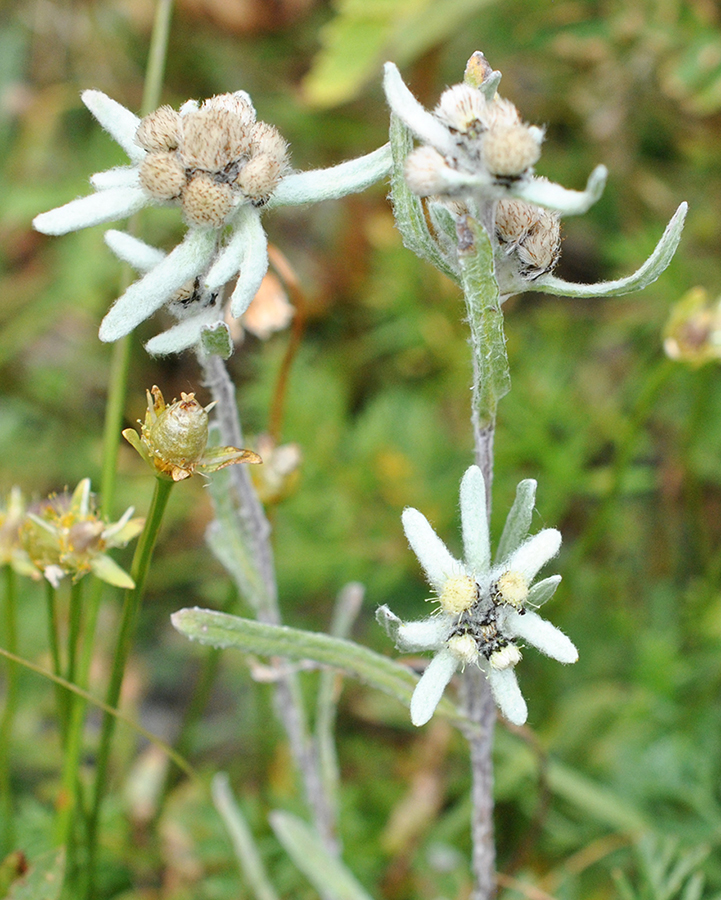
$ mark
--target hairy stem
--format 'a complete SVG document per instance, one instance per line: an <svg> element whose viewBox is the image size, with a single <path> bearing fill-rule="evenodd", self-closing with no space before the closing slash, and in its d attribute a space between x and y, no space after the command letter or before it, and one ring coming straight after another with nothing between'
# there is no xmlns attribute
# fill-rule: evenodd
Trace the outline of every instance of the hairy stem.
<svg viewBox="0 0 721 900"><path fill-rule="evenodd" d="M327 795L320 770L318 749L315 741L309 734L298 678L295 674L282 668L275 686L275 704L278 715L286 731L292 754L303 782L307 804L311 811L316 829L327 850L335 855L339 852L333 803ZM246 544L249 548L262 585L261 595L252 603L259 621L276 625L281 624L269 523L255 491L247 467L234 465L229 471L231 479L233 508ZM201 360L206 384L218 404L216 409L217 421L223 444L242 447L243 441L235 394L235 388L220 356L209 356Z"/></svg>

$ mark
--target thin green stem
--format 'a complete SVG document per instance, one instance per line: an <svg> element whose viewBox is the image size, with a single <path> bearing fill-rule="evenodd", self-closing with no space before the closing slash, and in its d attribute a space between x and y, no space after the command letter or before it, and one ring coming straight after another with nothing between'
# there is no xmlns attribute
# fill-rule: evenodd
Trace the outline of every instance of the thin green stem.
<svg viewBox="0 0 721 900"><path fill-rule="evenodd" d="M146 73L141 110L141 115L146 115L159 106L163 84L173 5L173 0L159 0L157 5L146 68Z"/></svg>
<svg viewBox="0 0 721 900"><path fill-rule="evenodd" d="M136 547L130 574L136 587L125 592L120 627L113 656L113 666L106 697L106 705L115 709L118 703L125 669L136 628L138 613L146 579L163 516L174 482L156 477L154 494L144 528ZM103 719L96 765L96 775L93 802L88 824L89 884L88 898L92 896L94 870L97 847L97 833L99 816L106 789L108 763L116 717L106 713Z"/></svg>
<svg viewBox="0 0 721 900"><path fill-rule="evenodd" d="M5 703L0 724L0 860L4 858L14 847L13 810L11 784L10 750L17 699L17 665L8 660L6 667L6 684ZM13 653L17 653L16 581L14 572L10 566L6 564L4 575L5 585L4 608L4 642L7 650Z"/></svg>
<svg viewBox="0 0 721 900"><path fill-rule="evenodd" d="M82 617L82 581L72 583L70 597L69 631L68 636L67 661L67 670L66 677L69 682L74 682L76 671L76 664Z"/></svg>
<svg viewBox="0 0 721 900"><path fill-rule="evenodd" d="M58 676L62 675L59 642L59 630L57 610L57 589L46 579L45 586L48 634L48 640L54 674ZM64 740L67 725L66 716L66 695L56 684L55 690L57 711L59 727Z"/></svg>

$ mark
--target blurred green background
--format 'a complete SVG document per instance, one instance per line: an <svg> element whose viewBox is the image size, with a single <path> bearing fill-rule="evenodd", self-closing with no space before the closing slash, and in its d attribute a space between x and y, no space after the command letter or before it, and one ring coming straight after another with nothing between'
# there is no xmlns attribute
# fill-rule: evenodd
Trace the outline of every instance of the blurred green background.
<svg viewBox="0 0 721 900"><path fill-rule="evenodd" d="M578 189L598 161L611 170L605 197L582 219L566 219L559 275L580 282L619 277L643 262L681 199L691 204L684 239L670 270L639 296L582 302L527 293L504 306L513 389L500 406L493 519L496 535L521 477L539 479L535 528L560 527L565 543L556 567L565 580L545 612L579 646L580 662L566 669L529 650L519 670L534 738L499 728L497 743L497 830L500 870L537 891L503 881L507 896L618 897L614 869L643 884L631 845L639 830L676 838L684 848L706 843L709 892L721 891L721 375L716 363L697 369L664 358L661 333L673 305L695 284L721 294L721 12L711 0L180 0L174 12L163 101L172 104L243 88L250 92L261 118L281 128L298 169L325 166L371 150L387 140L388 115L379 78L383 60L394 59L418 98L432 107L445 86L460 81L467 56L479 48L503 74L501 89L529 121L548 128L539 173ZM404 505L421 508L451 547L459 550L457 488L472 455L469 410L470 365L461 300L455 287L402 247L382 186L349 200L265 216L268 235L294 267L304 296L304 333L292 366L280 437L300 444L304 460L297 490L272 510L282 606L287 623L325 630L335 595L348 580L361 580L368 594L354 636L385 653L396 654L373 621L374 607L386 602L400 615L419 617L428 592L399 525ZM5 0L0 35L0 260L0 485L37 497L99 474L110 348L97 340L99 321L121 288L121 267L103 244L101 228L53 239L31 231L32 216L89 191L88 176L124 160L79 101L80 90L97 87L137 112L154 10L150 0ZM463 740L439 723L416 732L400 706L351 684L340 707L344 858L374 896L392 898L465 897L468 891L467 764ZM205 656L173 633L167 616L180 606L228 604L229 582L202 542L211 513L208 493L198 478L175 490L151 578L128 700L151 729L173 735ZM104 896L183 898L246 897L213 811L181 784L156 829L127 819L127 768L137 757L135 738L123 728L115 796L108 815ZM203 721L194 729L190 756L203 769L228 768L284 895L313 896L271 836L264 815L276 805L300 809L287 754L272 719L268 687L253 685L243 658L227 654ZM51 690L25 673L13 777L22 801L18 826L28 854L44 849L58 762L55 741L37 743L51 716ZM290 334L285 331L264 342L248 335L230 362L245 428L251 437L265 430ZM191 389L208 402L192 356L153 361L140 344L161 328L160 316L136 332L126 424L144 414L144 389L158 383L168 400ZM152 481L129 447L122 448L118 514L131 503L144 513ZM20 643L26 656L42 661L45 648L41 590L26 585ZM149 242L171 247L183 231L177 210L147 212L140 230Z"/></svg>

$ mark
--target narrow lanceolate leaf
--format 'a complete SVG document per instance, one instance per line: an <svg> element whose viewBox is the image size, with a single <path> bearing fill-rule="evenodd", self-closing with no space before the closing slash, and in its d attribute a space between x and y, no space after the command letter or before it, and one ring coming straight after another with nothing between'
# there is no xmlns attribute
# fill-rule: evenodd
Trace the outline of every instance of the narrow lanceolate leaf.
<svg viewBox="0 0 721 900"><path fill-rule="evenodd" d="M316 832L298 817L283 811L274 811L269 818L276 835L289 855L323 898L338 900L373 900L342 861L328 853L323 846Z"/></svg>
<svg viewBox="0 0 721 900"><path fill-rule="evenodd" d="M568 282L551 275L543 276L533 282L533 291L548 293L575 298L593 298L619 296L641 290L656 280L669 265L678 246L680 240L688 205L684 202L679 207L667 226L653 253L639 269L631 275L620 279L588 285Z"/></svg>
<svg viewBox="0 0 721 900"><path fill-rule="evenodd" d="M553 575L536 583L530 588L527 603L528 607L538 608L548 601L552 597L556 590L562 579L560 575Z"/></svg>
<svg viewBox="0 0 721 900"><path fill-rule="evenodd" d="M309 660L336 668L356 679L385 692L409 706L418 677L401 665L356 643L327 635L284 626L271 625L214 611L195 608L181 610L170 616L174 627L189 638L204 644L220 648L233 648L259 656L279 656L294 660ZM463 720L448 699L439 704L438 710L444 716L458 723Z"/></svg>
<svg viewBox="0 0 721 900"><path fill-rule="evenodd" d="M468 244L459 243L459 259L461 266L461 279L471 333L471 343L474 362L474 378L472 404L481 426L488 424L495 418L498 401L510 390L510 376L506 351L499 289L494 270L493 250L487 231L470 217L465 217L472 239Z"/></svg>
<svg viewBox="0 0 721 900"><path fill-rule="evenodd" d="M240 808L236 802L230 787L228 776L224 773L219 773L214 776L211 787L214 806L223 820L233 845L239 867L256 900L278 900L278 896L271 883L251 831Z"/></svg>
<svg viewBox="0 0 721 900"><path fill-rule="evenodd" d="M523 542L526 538L530 528L535 501L537 482L532 479L527 479L520 482L517 487L515 499L507 518L497 551L496 562L500 563L513 553Z"/></svg>
<svg viewBox="0 0 721 900"><path fill-rule="evenodd" d="M458 276L442 253L437 241L428 229L422 200L409 189L405 179L405 162L413 147L412 133L396 115L391 114L390 132L393 163L391 178L391 197L396 223L400 231L405 247L429 262L458 284Z"/></svg>

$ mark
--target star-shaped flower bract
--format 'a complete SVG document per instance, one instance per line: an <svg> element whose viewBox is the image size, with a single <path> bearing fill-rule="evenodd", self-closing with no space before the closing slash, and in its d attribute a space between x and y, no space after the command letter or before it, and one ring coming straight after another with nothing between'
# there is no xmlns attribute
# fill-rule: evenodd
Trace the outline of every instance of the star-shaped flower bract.
<svg viewBox="0 0 721 900"><path fill-rule="evenodd" d="M86 106L128 155L132 164L99 173L90 178L96 193L37 216L32 224L43 233L58 235L128 217L148 205L180 205L188 228L184 240L127 289L104 318L100 330L100 340L114 341L127 334L198 278L202 296L216 295L229 280L241 273L231 299L231 313L236 319L248 308L268 267L267 240L260 218L262 209L312 203L360 191L386 176L390 169L390 150L388 144L365 156L327 169L298 173L288 172L286 143L272 126L256 121L254 106L244 91L216 96L200 104L190 100L177 111L164 106L142 120L100 91L88 90L81 95Z"/></svg>
<svg viewBox="0 0 721 900"><path fill-rule="evenodd" d="M517 642L522 640L562 663L576 662L578 655L575 646L561 631L533 611L552 596L561 579L556 575L532 584L539 570L558 553L562 537L556 529L545 529L531 537L527 537L535 500L536 481L528 480L519 484L515 501L507 519L494 563L491 558L484 480L480 468L471 465L461 481L460 500L464 554L462 562L454 558L423 515L412 507L405 510L402 517L404 531L436 595L438 609L428 618L404 623L385 606L378 608L377 618L403 652L436 651L413 693L410 709L412 723L420 727L430 719L456 669L475 663L486 673L496 703L507 719L516 725L525 723L528 711L513 669L522 657Z"/></svg>

